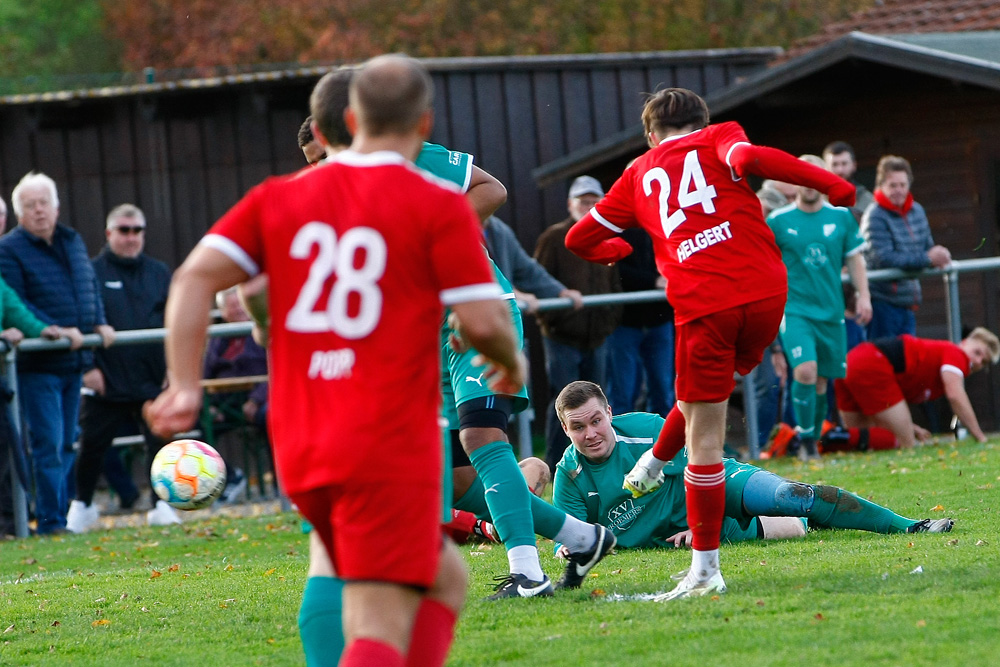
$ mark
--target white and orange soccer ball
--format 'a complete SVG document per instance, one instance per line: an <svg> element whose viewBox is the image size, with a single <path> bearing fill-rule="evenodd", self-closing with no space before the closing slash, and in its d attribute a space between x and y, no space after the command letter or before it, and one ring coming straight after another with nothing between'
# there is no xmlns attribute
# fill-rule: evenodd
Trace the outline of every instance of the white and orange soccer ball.
<svg viewBox="0 0 1000 667"><path fill-rule="evenodd" d="M160 449L153 459L150 474L152 487L158 496L176 509L187 510L201 509L209 505L219 497L225 487L226 479L226 469L223 459L215 449L206 443L191 439L173 441Z"/></svg>

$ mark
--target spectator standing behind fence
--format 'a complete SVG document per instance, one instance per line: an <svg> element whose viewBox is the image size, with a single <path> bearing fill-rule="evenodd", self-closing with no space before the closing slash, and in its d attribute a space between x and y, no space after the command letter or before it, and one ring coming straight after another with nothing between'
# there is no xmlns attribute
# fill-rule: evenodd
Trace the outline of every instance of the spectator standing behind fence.
<svg viewBox="0 0 1000 667"><path fill-rule="evenodd" d="M853 147L845 141L833 141L824 148L822 156L828 170L851 183L856 189L856 202L849 209L859 223L863 214L874 199L872 192L854 178L857 168L856 156Z"/></svg>
<svg viewBox="0 0 1000 667"><path fill-rule="evenodd" d="M70 504L66 526L73 533L85 532L98 524L99 512L93 497L104 459L115 437L138 429L146 439L148 449L153 454L164 442L152 435L141 416L142 404L160 394L165 377L166 365L162 343L119 346L94 352L93 366L84 373L83 382L86 392L80 407L81 445L76 466L76 497ZM111 210L106 219L106 245L92 261L108 323L118 331L162 328L171 272L167 265L144 254L146 222L143 212L133 204L123 204ZM154 507L146 516L151 525L164 525L181 522L176 513L168 504L153 497ZM129 498L121 498L123 506L128 505Z"/></svg>
<svg viewBox="0 0 1000 667"><path fill-rule="evenodd" d="M668 302L626 304L622 311L621 323L608 338L608 398L615 413L626 413L635 410L645 376L646 404L640 410L666 416L674 404L674 336L673 309ZM624 230L622 236L633 248L633 252L617 263L623 292L654 290L664 291L667 283L656 267L652 241L646 231L639 227Z"/></svg>
<svg viewBox="0 0 1000 667"><path fill-rule="evenodd" d="M45 174L33 172L23 177L13 191L12 204L20 225L0 239L0 274L38 318L44 322L100 334L105 348L114 341L114 330L106 322L95 275L82 239L76 231L58 223L59 201L55 182ZM76 349L83 341L73 340L74 349L20 355L17 364L19 397L28 430L34 465L37 532L42 535L65 531L67 510L71 493L74 454L72 448L77 429L82 371L92 365L92 351Z"/></svg>
<svg viewBox="0 0 1000 667"><path fill-rule="evenodd" d="M910 190L913 178L911 166L905 158L887 154L880 159L877 169L874 202L865 212L861 224L861 231L868 244L865 254L869 270L892 268L914 271L930 267L943 268L952 262L948 248L934 244L926 214L922 206L914 200ZM867 328L867 340L904 334L916 334L915 312L921 302L921 288L918 279L905 279L896 281L874 281L871 286L873 317Z"/></svg>
<svg viewBox="0 0 1000 667"><path fill-rule="evenodd" d="M588 380L602 385L606 382L607 356L606 339L617 326L620 318L621 306L571 310L558 310L541 313L537 316L542 333L547 373L551 397L546 416L546 461L553 472L568 443L555 412L555 397L564 386L573 380ZM538 262L554 277L570 288L578 290L585 295L619 292L621 287L615 267L587 262L570 252L565 245L565 237L571 226L588 212L605 195L601 184L592 176L579 176L570 186L567 205L570 217L547 228L538 239L534 255Z"/></svg>
<svg viewBox="0 0 1000 667"><path fill-rule="evenodd" d="M5 378L0 378L0 538L15 534L13 503L13 490L11 462L13 453L19 452L19 436L10 413L10 403L14 394L7 385ZM13 289L0 278L0 339L11 346L15 346L26 337L44 337L50 339L58 339L64 335L64 330L56 325L46 325L33 314L24 304ZM73 330L72 335L78 342L83 337L78 330ZM14 458L19 461L23 461L23 456L16 454Z"/></svg>
<svg viewBox="0 0 1000 667"><path fill-rule="evenodd" d="M518 299L526 304L526 312L532 314L536 313L539 298L568 298L573 301L575 310L582 307L582 293L578 290L568 288L553 276L523 249L514 232L507 224L495 216L489 216L484 223L484 234L488 251L495 264L514 286Z"/></svg>

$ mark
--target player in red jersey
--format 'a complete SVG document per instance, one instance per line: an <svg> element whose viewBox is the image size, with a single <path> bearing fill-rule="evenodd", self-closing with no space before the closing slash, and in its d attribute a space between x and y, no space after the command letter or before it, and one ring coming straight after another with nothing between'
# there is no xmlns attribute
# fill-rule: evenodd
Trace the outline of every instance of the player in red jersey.
<svg viewBox="0 0 1000 667"><path fill-rule="evenodd" d="M916 439L925 440L931 436L929 432L913 423L908 403L922 403L946 395L956 416L979 442L986 441L964 387L965 377L1000 359L1000 341L995 334L982 327L978 327L957 345L948 341L923 339L904 334L894 338L884 338L862 343L847 353L847 377L836 379L835 385L838 407L847 428L879 426L893 431L899 447L913 447Z"/></svg>
<svg viewBox="0 0 1000 667"><path fill-rule="evenodd" d="M685 470L688 515L693 535L693 566L674 590L660 597L665 600L725 592L718 561L719 534L723 518L725 479L722 458L727 402L734 385L734 372L747 373L760 362L764 350L776 336L787 294L786 272L772 234L764 221L756 195L743 179L749 174L809 186L827 194L835 206L854 203L854 187L832 174L779 150L750 144L742 128L734 121L710 126L707 105L697 94L683 88L661 89L647 100L642 117L651 149L628 167L603 200L571 229L566 238L566 247L587 260L612 263L631 253L631 245L616 236L629 227L642 226L652 238L659 272L667 279L667 295L675 310L678 405L668 416L655 445L626 477L625 486L637 496L654 491L662 481L662 467L688 442L690 462Z"/></svg>
<svg viewBox="0 0 1000 667"><path fill-rule="evenodd" d="M408 58L389 56L372 59L353 79L347 120L355 135L351 148L323 165L259 185L218 221L177 272L167 307L169 386L148 411L155 430L163 434L185 429L195 420L200 404L200 362L212 293L264 271L270 274L272 431L279 474L286 491L322 538L339 575L345 580L343 619L347 646L340 664L443 664L456 616L428 600L464 594L465 578L461 556L441 537L441 443L438 423L439 327L445 304L455 311L480 352L492 362L484 376L500 391L516 391L523 382L524 367L501 295L483 255L477 252L480 234L476 216L461 195L411 165L431 127L431 82L426 70ZM395 463L379 478L397 491L372 508L369 472L387 458ZM328 411L338 405L336 420ZM409 641L420 630L421 641Z"/></svg>

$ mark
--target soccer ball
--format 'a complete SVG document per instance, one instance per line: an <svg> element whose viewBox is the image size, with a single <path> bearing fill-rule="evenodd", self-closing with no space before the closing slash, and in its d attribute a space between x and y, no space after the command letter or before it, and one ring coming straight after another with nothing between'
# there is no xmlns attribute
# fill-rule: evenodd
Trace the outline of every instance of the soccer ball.
<svg viewBox="0 0 1000 667"><path fill-rule="evenodd" d="M150 474L152 487L158 496L176 509L187 510L199 509L208 506L218 498L224 489L226 481L226 469L222 458L216 450L206 443L190 439L173 441L160 449L153 459Z"/></svg>

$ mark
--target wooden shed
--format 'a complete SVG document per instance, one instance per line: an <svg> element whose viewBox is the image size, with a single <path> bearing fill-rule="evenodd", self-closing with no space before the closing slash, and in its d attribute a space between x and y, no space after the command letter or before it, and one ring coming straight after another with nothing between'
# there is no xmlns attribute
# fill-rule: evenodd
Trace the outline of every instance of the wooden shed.
<svg viewBox="0 0 1000 667"><path fill-rule="evenodd" d="M854 32L760 72L732 86L705 95L714 121L735 120L742 124L752 142L778 147L795 154L818 153L832 140L844 140L854 146L860 167L857 177L872 187L877 160L886 153L908 158L914 170L913 195L927 210L935 241L949 248L955 259L994 257L1000 247L1000 31L979 31L880 36ZM609 187L628 161L646 149L641 124L635 124L617 136L569 154L536 169L533 173L541 185L563 181L582 172L596 175ZM1000 282L995 272L963 275L960 280L963 326L984 325L996 331L1000 325ZM940 280L924 280L925 300L917 318L919 336L947 338L944 290ZM971 378L970 388L977 411L987 428L1000 428L1000 372Z"/></svg>

